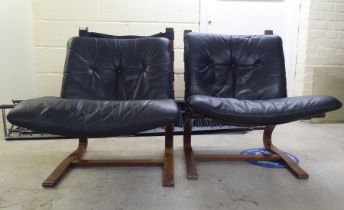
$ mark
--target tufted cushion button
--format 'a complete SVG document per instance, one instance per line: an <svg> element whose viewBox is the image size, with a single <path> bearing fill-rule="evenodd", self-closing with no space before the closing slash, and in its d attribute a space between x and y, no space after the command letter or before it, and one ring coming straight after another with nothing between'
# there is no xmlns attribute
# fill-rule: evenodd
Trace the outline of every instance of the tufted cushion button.
<svg viewBox="0 0 344 210"><path fill-rule="evenodd" d="M235 62L234 64L233 62L231 65L232 68L235 68L236 66Z"/></svg>
<svg viewBox="0 0 344 210"><path fill-rule="evenodd" d="M94 72L95 70L96 72L96 70L95 66L90 66L89 69Z"/></svg>
<svg viewBox="0 0 344 210"><path fill-rule="evenodd" d="M90 66L88 71L90 75L91 74L94 74L96 72L96 68L92 66Z"/></svg>

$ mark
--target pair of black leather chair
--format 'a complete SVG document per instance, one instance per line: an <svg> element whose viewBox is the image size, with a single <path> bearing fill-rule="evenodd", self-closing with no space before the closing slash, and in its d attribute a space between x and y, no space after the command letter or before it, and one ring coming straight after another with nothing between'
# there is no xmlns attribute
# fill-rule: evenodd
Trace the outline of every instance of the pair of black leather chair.
<svg viewBox="0 0 344 210"><path fill-rule="evenodd" d="M174 186L173 159L173 124L178 118L179 110L174 100L173 87L173 42L174 38L173 29L168 28L165 33L160 33L149 37L133 36L117 36L81 31L81 37L71 38L68 43L61 97L45 97L27 100L20 103L8 114L7 118L13 124L37 131L79 138L79 147L61 163L43 183L43 187L53 187L71 166L162 166L164 171L163 186ZM233 160L282 160L298 178L308 178L307 174L286 155L271 144L271 134L275 125L310 117L340 108L342 103L329 96L287 97L284 61L281 39L277 36L233 36L193 33L185 33L184 39L185 49L185 80L186 84L185 97L187 109L184 133L184 148L188 179L197 179L196 161ZM245 126L259 125L264 127L264 145L272 154L265 156L211 155L193 155L191 144L192 119L205 116L231 124ZM157 127L166 127L165 152L162 160L86 160L82 158L87 148L87 137L107 137L129 135Z"/></svg>

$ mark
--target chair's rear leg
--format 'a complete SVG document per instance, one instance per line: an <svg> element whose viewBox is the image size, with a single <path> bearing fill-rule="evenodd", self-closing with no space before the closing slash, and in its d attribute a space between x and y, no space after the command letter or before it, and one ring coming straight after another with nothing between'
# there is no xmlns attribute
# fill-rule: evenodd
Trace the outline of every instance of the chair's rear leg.
<svg viewBox="0 0 344 210"><path fill-rule="evenodd" d="M165 147L163 175L163 186L168 187L173 187L174 185L174 169L173 150L173 125L170 125L166 127L165 132Z"/></svg>
<svg viewBox="0 0 344 210"><path fill-rule="evenodd" d="M268 150L280 156L282 161L283 161L287 168L296 178L301 179L305 179L309 178L309 176L307 172L306 172L287 155L283 152L277 148L272 144L271 137L275 126L267 126L264 130L263 139L264 147Z"/></svg>
<svg viewBox="0 0 344 210"><path fill-rule="evenodd" d="M198 175L196 166L196 162L194 157L192 148L191 143L192 122L192 119L188 118L186 118L184 127L183 142L183 143L185 158L186 167L187 179L192 180L196 180L198 179Z"/></svg>
<svg viewBox="0 0 344 210"><path fill-rule="evenodd" d="M61 162L49 176L42 184L43 187L54 187L58 182L71 166L73 160L81 159L87 149L87 138L86 138L82 137L84 138L79 138L79 144L77 149Z"/></svg>

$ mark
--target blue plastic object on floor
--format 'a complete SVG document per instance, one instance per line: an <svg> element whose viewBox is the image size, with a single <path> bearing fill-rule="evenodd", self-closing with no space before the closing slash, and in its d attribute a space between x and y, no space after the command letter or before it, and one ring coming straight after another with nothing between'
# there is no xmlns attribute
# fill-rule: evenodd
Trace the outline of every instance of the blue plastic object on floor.
<svg viewBox="0 0 344 210"><path fill-rule="evenodd" d="M282 161L246 161L249 163L260 167L276 169L281 168L285 168L285 166ZM267 155L271 154L269 151L263 148L255 148L251 149L245 150L240 153L242 155ZM298 164L300 163L299 159L295 156L289 153L286 153L290 158Z"/></svg>

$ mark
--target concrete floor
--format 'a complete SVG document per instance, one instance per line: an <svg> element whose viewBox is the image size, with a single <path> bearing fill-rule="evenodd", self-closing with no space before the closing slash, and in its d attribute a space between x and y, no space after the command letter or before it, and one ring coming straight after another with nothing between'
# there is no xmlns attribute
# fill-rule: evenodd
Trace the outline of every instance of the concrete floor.
<svg viewBox="0 0 344 210"><path fill-rule="evenodd" d="M185 177L184 160L182 150L182 136L175 136L175 188L162 188L161 183L161 168L99 168L75 169L66 175L60 184L54 189L42 189L41 183L60 161L77 146L77 140L16 141L8 142L1 135L0 146L0 209L25 209L29 210L46 209L69 210L67 209L98 210L113 209L118 210L127 209L131 210L136 209L176 209L180 210L187 209L222 209L303 210L344 209L344 124L311 124L298 122L276 127L273 137L276 146L297 156L301 161L301 166L311 175L309 180L296 180L286 169L268 169L255 166L242 162L204 163L198 164L199 176L199 181L187 181ZM162 137L134 138L90 139L88 158L97 158L134 157L138 155L145 158L162 156L163 146ZM193 136L195 152L203 149L220 150L230 152L239 152L244 149L261 147L261 130L242 135L213 135Z"/></svg>

